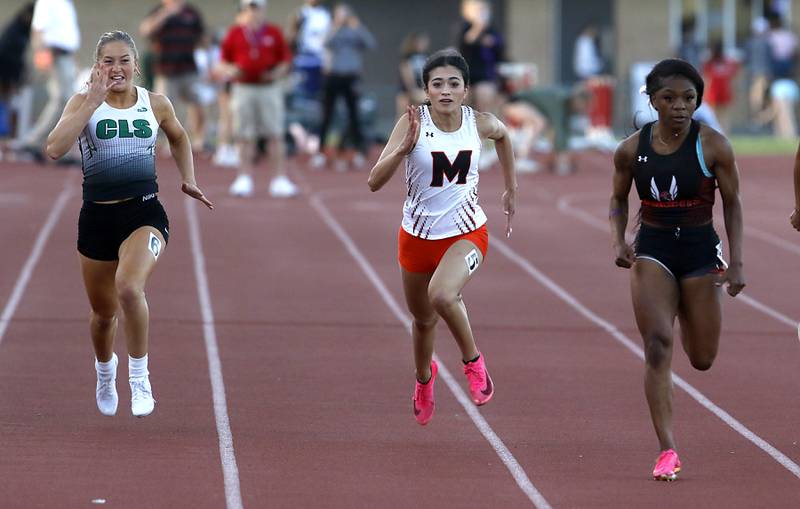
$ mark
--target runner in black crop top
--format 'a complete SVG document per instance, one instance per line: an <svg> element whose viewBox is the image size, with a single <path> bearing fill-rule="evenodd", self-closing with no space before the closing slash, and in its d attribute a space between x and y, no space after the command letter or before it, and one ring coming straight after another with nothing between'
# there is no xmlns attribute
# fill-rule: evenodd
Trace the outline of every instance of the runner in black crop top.
<svg viewBox="0 0 800 509"><path fill-rule="evenodd" d="M681 469L672 430L671 365L675 317L679 318L683 346L693 366L699 370L709 370L717 354L721 325L720 285L725 284L730 295L735 296L744 286L742 267L742 212L738 186L738 172L730 145L723 135L691 119L695 109L701 104L704 84L698 72L683 60L669 59L658 63L646 78L646 91L659 118L621 143L614 155L613 189L609 210L616 266L631 268L631 288L633 305L645 352L645 391L660 450L652 475L657 480L674 480ZM713 228L712 213L715 186L719 188L723 204L724 220L729 246L730 265L722 274L714 270L719 240ZM641 222L635 250L625 239L630 189L635 182L641 202Z"/></svg>
<svg viewBox="0 0 800 509"><path fill-rule="evenodd" d="M641 219L644 224L663 227L678 227L697 226L710 223L712 219L716 179L706 166L699 137L700 123L692 120L689 133L676 151L663 155L654 151L652 131L654 123L647 124L642 129L638 141L633 177L641 202Z"/></svg>

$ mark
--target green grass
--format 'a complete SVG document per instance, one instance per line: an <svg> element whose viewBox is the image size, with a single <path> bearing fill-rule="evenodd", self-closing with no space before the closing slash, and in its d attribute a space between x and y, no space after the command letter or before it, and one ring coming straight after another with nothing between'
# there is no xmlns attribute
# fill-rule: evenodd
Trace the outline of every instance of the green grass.
<svg viewBox="0 0 800 509"><path fill-rule="evenodd" d="M729 138L737 156L758 155L794 155L798 146L798 140L793 140L781 139L770 136L732 136Z"/></svg>

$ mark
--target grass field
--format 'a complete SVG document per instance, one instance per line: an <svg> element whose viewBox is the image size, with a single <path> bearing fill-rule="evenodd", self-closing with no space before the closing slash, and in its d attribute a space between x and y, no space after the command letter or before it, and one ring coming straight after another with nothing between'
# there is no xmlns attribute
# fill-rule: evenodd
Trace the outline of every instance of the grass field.
<svg viewBox="0 0 800 509"><path fill-rule="evenodd" d="M798 146L798 140L793 140L781 139L768 136L731 136L730 140L736 155L790 155L794 154Z"/></svg>

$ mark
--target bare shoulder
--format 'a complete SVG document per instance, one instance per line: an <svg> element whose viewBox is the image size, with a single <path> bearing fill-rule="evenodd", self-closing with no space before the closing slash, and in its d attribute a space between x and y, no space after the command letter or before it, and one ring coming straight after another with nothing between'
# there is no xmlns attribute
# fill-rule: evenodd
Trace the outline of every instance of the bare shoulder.
<svg viewBox="0 0 800 509"><path fill-rule="evenodd" d="M154 114L159 124L168 119L175 116L173 106L168 97L162 94L148 91L151 106Z"/></svg>
<svg viewBox="0 0 800 509"><path fill-rule="evenodd" d="M708 162L709 158L712 162L721 161L732 161L734 157L732 146L726 136L706 124L700 124L699 136L704 154Z"/></svg>
<svg viewBox="0 0 800 509"><path fill-rule="evenodd" d="M614 161L616 166L625 165L629 165L633 160L636 154L638 147L641 130L639 130L629 136L621 142L616 149L614 155Z"/></svg>
<svg viewBox="0 0 800 509"><path fill-rule="evenodd" d="M152 107L154 111L158 111L167 108L171 108L172 105L170 100L166 96L162 94L150 91L147 91L150 101Z"/></svg>
<svg viewBox="0 0 800 509"><path fill-rule="evenodd" d="M476 123L479 134L482 138L492 137L496 133L502 129L503 124L494 114L487 112L481 112L473 109L475 115Z"/></svg>

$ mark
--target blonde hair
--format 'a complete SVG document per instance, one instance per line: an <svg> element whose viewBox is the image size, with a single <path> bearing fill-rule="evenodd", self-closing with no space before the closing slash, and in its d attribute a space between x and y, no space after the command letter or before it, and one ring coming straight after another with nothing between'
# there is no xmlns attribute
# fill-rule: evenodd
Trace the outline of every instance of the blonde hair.
<svg viewBox="0 0 800 509"><path fill-rule="evenodd" d="M95 57L96 61L100 61L100 55L103 48L107 43L118 41L123 42L129 46L132 50L135 62L138 62L138 52L133 38L126 32L118 30L103 33L96 46Z"/></svg>

